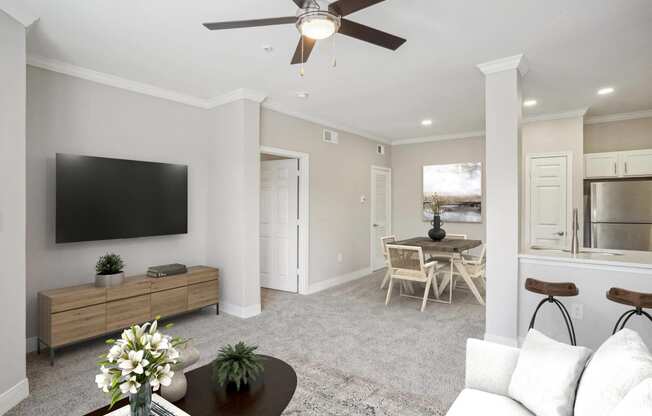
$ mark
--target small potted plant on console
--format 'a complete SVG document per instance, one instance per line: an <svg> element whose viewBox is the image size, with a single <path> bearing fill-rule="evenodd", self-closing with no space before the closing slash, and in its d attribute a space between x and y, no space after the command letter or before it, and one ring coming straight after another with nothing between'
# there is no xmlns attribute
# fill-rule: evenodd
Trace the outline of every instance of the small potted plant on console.
<svg viewBox="0 0 652 416"><path fill-rule="evenodd" d="M117 286L123 283L124 279L124 263L119 255L111 253L107 253L106 255L100 257L96 265L96 274L95 285L98 287L110 287Z"/></svg>

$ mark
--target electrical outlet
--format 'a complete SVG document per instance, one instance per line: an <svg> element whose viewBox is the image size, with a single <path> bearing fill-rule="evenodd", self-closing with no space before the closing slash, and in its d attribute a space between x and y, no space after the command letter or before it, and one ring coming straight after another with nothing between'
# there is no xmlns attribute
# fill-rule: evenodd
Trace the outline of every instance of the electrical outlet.
<svg viewBox="0 0 652 416"><path fill-rule="evenodd" d="M343 259L343 255L342 253L338 253L337 258L338 263L342 263Z"/></svg>
<svg viewBox="0 0 652 416"><path fill-rule="evenodd" d="M583 304L575 303L571 305L571 311L570 313L572 318L576 320L582 320L583 318Z"/></svg>

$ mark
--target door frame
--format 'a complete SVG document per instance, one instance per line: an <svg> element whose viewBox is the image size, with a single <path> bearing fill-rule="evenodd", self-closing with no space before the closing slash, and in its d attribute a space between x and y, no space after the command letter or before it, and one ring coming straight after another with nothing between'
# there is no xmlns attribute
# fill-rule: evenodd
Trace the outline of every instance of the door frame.
<svg viewBox="0 0 652 416"><path fill-rule="evenodd" d="M299 225L298 242L298 247L299 251L297 255L299 265L297 270L298 278L298 294L307 294L309 289L309 273L310 265L309 240L310 242L309 234L310 223L309 216L309 203L310 199L309 194L310 187L309 178L309 174L310 154L267 146L260 146L259 150L259 154L267 154L297 159L299 160L299 194L298 198L299 206L298 210L299 214L298 227ZM260 244L260 234L257 242ZM260 185L258 191L260 194Z"/></svg>
<svg viewBox="0 0 652 416"><path fill-rule="evenodd" d="M375 199L375 190L376 186L373 176L374 171L381 171L387 173L388 177L388 189L389 187L388 197L389 203L387 213L386 235L392 235L392 201L392 169L387 167L375 165L371 165L370 170L370 183L371 187L370 192L370 221L369 225L370 245L370 259L369 266L372 272L374 271L374 266L373 262L374 256L374 229L373 225L374 221Z"/></svg>
<svg viewBox="0 0 652 416"><path fill-rule="evenodd" d="M529 249L532 246L531 241L531 214L532 202L531 197L532 165L533 159L556 157L566 157L567 164L566 204L567 208L565 238L567 246L570 240L569 230L572 225L572 215L574 199L573 188L573 151L562 151L560 152L530 153L526 154L525 173L525 204L524 209L525 247ZM579 232L577 237L580 238Z"/></svg>

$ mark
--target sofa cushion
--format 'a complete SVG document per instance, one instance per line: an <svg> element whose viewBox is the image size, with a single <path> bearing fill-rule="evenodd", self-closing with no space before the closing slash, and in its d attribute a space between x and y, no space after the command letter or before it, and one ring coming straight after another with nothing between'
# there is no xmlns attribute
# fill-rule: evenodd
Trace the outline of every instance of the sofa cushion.
<svg viewBox="0 0 652 416"><path fill-rule="evenodd" d="M648 378L642 382L628 393L625 397L616 407L610 416L648 416L652 415L652 378Z"/></svg>
<svg viewBox="0 0 652 416"><path fill-rule="evenodd" d="M462 391L447 413L447 416L463 416L486 415L515 416L530 416L534 415L521 405L508 397L473 389L467 388Z"/></svg>
<svg viewBox="0 0 652 416"><path fill-rule="evenodd" d="M630 391L645 379L652 377L652 356L643 341L635 331L628 329L623 329L604 342L596 352L588 364L579 385L575 407L575 416L609 416L613 410Z"/></svg>
<svg viewBox="0 0 652 416"><path fill-rule="evenodd" d="M572 416L576 387L586 363L592 351L584 347L573 346L556 341L533 329L529 331L521 350L516 368L512 377L509 388L510 397L520 402L532 412L539 416Z"/></svg>

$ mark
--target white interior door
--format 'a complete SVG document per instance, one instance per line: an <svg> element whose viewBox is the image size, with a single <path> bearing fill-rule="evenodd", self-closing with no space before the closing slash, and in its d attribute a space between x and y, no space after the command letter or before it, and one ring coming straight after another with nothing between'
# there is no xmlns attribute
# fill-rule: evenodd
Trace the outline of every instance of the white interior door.
<svg viewBox="0 0 652 416"><path fill-rule="evenodd" d="M567 186L568 170L568 163L567 156L553 156L551 157L537 157L530 159L530 244L539 246L565 248L568 235L567 221L569 213L568 205L569 199Z"/></svg>
<svg viewBox="0 0 652 416"><path fill-rule="evenodd" d="M298 250L298 163L296 159L261 161L260 228L260 273L261 287L292 292L298 292L298 268L297 264Z"/></svg>
<svg viewBox="0 0 652 416"><path fill-rule="evenodd" d="M386 236L391 234L391 170L386 168L372 167L371 176L371 270L377 270L385 266L385 262L380 241L381 237Z"/></svg>

